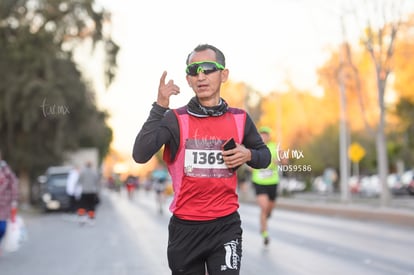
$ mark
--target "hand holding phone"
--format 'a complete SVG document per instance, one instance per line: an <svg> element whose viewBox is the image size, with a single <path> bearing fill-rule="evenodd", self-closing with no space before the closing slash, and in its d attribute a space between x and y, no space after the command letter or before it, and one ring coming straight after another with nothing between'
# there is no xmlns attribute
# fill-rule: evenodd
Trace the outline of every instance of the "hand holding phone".
<svg viewBox="0 0 414 275"><path fill-rule="evenodd" d="M231 138L225 142L222 147L224 151L230 150L236 148L236 144L233 138ZM234 168L229 168L233 171L237 170L238 167L232 167Z"/></svg>
<svg viewBox="0 0 414 275"><path fill-rule="evenodd" d="M236 144L233 138L232 138L228 140L223 144L223 150L225 151L230 150L236 148Z"/></svg>

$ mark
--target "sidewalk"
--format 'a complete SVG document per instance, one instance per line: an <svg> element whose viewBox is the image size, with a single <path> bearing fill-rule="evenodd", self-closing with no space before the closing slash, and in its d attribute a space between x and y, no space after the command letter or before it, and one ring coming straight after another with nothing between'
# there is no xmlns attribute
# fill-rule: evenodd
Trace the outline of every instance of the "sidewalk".
<svg viewBox="0 0 414 275"><path fill-rule="evenodd" d="M280 196L277 200L277 208L287 210L313 214L324 215L362 220L368 220L414 227L414 196L402 197L392 197L389 207L382 207L380 203L380 198L372 198L352 197L349 202L342 202L339 194L324 195L310 192L304 193L296 193L289 196ZM240 199L242 202L255 203L254 191L250 187L246 194L240 194Z"/></svg>

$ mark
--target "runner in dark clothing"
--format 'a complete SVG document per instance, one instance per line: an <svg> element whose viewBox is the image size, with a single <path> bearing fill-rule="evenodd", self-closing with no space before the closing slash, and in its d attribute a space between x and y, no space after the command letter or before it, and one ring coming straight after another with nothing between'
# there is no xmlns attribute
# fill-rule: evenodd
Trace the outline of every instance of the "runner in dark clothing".
<svg viewBox="0 0 414 275"><path fill-rule="evenodd" d="M179 94L180 89L172 80L165 82L166 72L161 76L157 100L153 105L148 118L136 138L133 150L133 159L139 163L145 163L165 145L164 156L173 183L174 197L169 209L173 213L169 225L168 262L173 275L184 274L197 274L204 275L207 269L209 275L226 274L240 274L242 239L241 221L238 212L237 180L236 169L245 163L253 168L264 168L269 165L271 157L269 152L250 117L244 110L230 107L220 95L221 84L227 80L229 71L225 67L225 58L221 51L210 45L199 45L187 56L187 82L196 94L186 106L173 110L169 109L169 96ZM236 142L233 149L223 150L225 142L231 138Z"/></svg>

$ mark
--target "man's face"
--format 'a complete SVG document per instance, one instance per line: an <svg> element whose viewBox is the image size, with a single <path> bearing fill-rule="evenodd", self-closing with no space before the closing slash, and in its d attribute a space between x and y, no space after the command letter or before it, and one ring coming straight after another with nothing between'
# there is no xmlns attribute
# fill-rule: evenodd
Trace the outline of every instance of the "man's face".
<svg viewBox="0 0 414 275"><path fill-rule="evenodd" d="M186 78L189 84L202 104L206 106L214 106L218 104L220 96L220 90L221 84L228 80L228 69L218 70L207 74L201 71L195 76L187 75ZM189 64L196 62L209 61L216 61L215 52L209 49L207 50L193 53L189 60Z"/></svg>
<svg viewBox="0 0 414 275"><path fill-rule="evenodd" d="M270 140L270 136L269 134L265 132L261 132L260 134L264 142L265 143L266 143Z"/></svg>

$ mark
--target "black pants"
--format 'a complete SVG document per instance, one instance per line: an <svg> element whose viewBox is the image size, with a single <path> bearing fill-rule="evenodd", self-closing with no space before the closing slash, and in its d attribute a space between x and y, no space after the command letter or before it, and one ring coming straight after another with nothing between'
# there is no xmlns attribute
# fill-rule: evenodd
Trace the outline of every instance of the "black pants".
<svg viewBox="0 0 414 275"><path fill-rule="evenodd" d="M240 270L242 251L242 235L241 220L237 211L231 215L210 221L189 221L181 220L174 216L171 217L169 225L168 260L172 275L205 275L206 267L209 275L228 274L236 275L240 274Z"/></svg>
<svg viewBox="0 0 414 275"><path fill-rule="evenodd" d="M77 204L78 202L74 195L69 195L69 202L70 204L68 210L70 212L76 212L77 208Z"/></svg>

